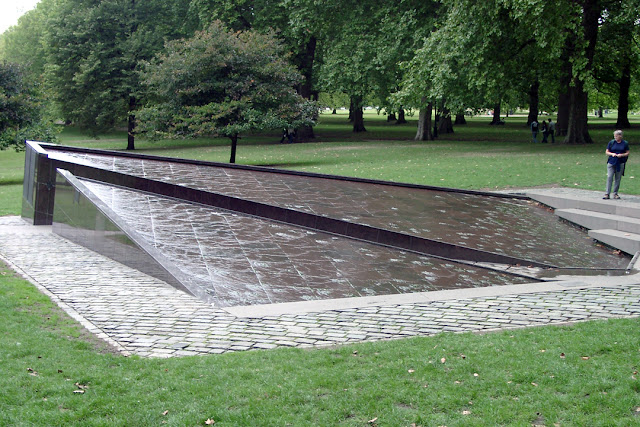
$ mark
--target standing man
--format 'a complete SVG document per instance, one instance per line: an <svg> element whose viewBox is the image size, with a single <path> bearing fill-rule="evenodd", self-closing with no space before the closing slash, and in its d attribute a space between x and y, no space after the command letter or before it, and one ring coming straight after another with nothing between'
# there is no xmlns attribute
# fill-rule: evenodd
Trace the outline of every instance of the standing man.
<svg viewBox="0 0 640 427"><path fill-rule="evenodd" d="M548 131L546 120L543 120L542 124L541 125L541 131L543 135L542 143L547 143Z"/></svg>
<svg viewBox="0 0 640 427"><path fill-rule="evenodd" d="M556 127L555 121L554 123L550 117L548 124L548 135L551 136L551 142L552 144L555 143L555 125Z"/></svg>
<svg viewBox="0 0 640 427"><path fill-rule="evenodd" d="M609 142L607 146L606 153L608 157L607 166L607 175L606 192L603 199L610 199L611 188L613 183L614 199L620 199L618 192L620 186L621 178L624 174L625 167L629 153L629 145L627 141L623 139L623 130L616 130L614 133L614 139Z"/></svg>
<svg viewBox="0 0 640 427"><path fill-rule="evenodd" d="M534 119L531 123L530 127L532 134L533 143L537 143L538 126L538 122Z"/></svg>

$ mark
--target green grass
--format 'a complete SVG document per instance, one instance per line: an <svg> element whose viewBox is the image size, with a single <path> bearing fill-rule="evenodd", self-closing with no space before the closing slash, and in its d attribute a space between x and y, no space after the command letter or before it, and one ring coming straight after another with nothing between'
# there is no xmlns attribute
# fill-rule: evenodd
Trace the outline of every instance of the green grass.
<svg viewBox="0 0 640 427"><path fill-rule="evenodd" d="M0 265L0 425L154 425L197 426L212 418L217 425L426 426L546 425L575 426L640 426L640 346L640 319L620 319L483 334L441 334L437 336L309 350L284 349L162 360L119 356L97 341L27 282ZM585 147L531 145L522 119L508 118L506 127L488 127L486 118L477 119L434 142L414 142L415 123L398 127L367 115L367 134L351 134L343 116L324 116L317 131L319 142L280 146L278 135L244 138L238 150L239 162L346 175L465 188L499 188L542 185L564 185L600 189L604 180L604 148L611 135L611 123L599 120L591 134L599 143ZM138 141L137 148L143 153L221 161L229 160L228 141ZM0 151L0 215L19 213L23 155ZM68 128L62 135L62 143L120 150L126 146L124 132L92 140ZM628 193L640 194L636 178L631 178L639 162L632 156L622 189ZM640 133L635 129L626 133L634 151Z"/></svg>
<svg viewBox="0 0 640 427"><path fill-rule="evenodd" d="M368 111L365 121L368 132L353 134L344 114L335 115L323 114L316 130L317 138L316 142L297 144L279 144L279 134L251 136L242 139L238 148L238 163L268 166L306 171L466 189L498 189L541 186L563 186L603 191L606 172L604 150L612 135L614 121L610 119L590 119L591 127L590 133L596 143L585 146L571 146L560 144L532 144L524 117L509 117L505 126L489 126L487 117L472 118L467 125L455 127L455 133L441 136L437 141L421 142L413 141L416 125L415 118L409 118L409 123L401 126L386 122L382 117ZM136 141L137 153L223 162L228 161L230 151L228 139L199 139L155 142L143 140ZM126 132L119 132L102 136L98 139L90 138L74 129L65 129L60 136L60 142L67 145L120 150L126 148ZM621 189L621 193L640 194L639 174L640 156L632 154L640 144L640 127L625 131L625 138L630 141L632 151ZM20 183L22 179L23 155L6 151L0 153L3 168L0 172L0 185ZM635 125L640 124L640 117L632 116Z"/></svg>

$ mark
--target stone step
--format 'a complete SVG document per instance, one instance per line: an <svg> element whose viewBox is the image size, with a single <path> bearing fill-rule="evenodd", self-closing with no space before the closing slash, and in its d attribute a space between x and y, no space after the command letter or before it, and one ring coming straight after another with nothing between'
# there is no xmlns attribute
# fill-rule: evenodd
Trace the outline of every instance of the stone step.
<svg viewBox="0 0 640 427"><path fill-rule="evenodd" d="M636 233L640 234L640 219L631 217L590 211L581 209L556 209L555 214L571 222L579 225L590 230L607 229L611 229L629 233Z"/></svg>
<svg viewBox="0 0 640 427"><path fill-rule="evenodd" d="M555 195L544 192L536 193L535 190L526 193L528 197L555 209L580 209L614 215L618 215L640 219L640 204L623 200L617 200L587 199L587 198L562 194Z"/></svg>
<svg viewBox="0 0 640 427"><path fill-rule="evenodd" d="M611 229L595 229L593 230L589 230L588 235L594 239L610 246L618 249L628 254L633 255L640 250L640 234L632 233Z"/></svg>

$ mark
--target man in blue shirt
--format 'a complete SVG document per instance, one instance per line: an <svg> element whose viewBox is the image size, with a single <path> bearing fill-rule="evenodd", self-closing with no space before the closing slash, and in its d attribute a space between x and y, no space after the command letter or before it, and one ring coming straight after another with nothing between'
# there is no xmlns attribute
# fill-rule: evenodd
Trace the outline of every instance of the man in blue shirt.
<svg viewBox="0 0 640 427"><path fill-rule="evenodd" d="M624 170L629 153L629 145L627 141L623 139L623 134L622 130L616 130L614 133L614 139L609 142L607 146L606 153L608 157L607 166L607 178L606 193L603 199L610 199L611 188L613 182L613 199L620 199L618 192L620 186L621 178L624 174Z"/></svg>

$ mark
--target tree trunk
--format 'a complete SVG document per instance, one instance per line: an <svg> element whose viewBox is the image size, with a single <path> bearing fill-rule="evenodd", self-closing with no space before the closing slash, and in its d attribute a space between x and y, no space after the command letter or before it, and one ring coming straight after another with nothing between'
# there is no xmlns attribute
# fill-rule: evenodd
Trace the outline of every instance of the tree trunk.
<svg viewBox="0 0 640 427"><path fill-rule="evenodd" d="M572 37L568 36L563 50L560 57L561 66L560 67L560 72L558 102L558 111L556 125L556 136L565 136L567 132L569 120L569 114L571 102L570 91L573 70L570 58L570 54L574 49L574 42Z"/></svg>
<svg viewBox="0 0 640 427"><path fill-rule="evenodd" d="M236 159L236 152L237 148L238 136L237 134L230 136L231 142L231 148L230 163L235 163Z"/></svg>
<svg viewBox="0 0 640 427"><path fill-rule="evenodd" d="M362 105L363 103L362 97L358 96L352 96L353 108L353 133L365 132L366 130L364 126L363 107Z"/></svg>
<svg viewBox="0 0 640 427"><path fill-rule="evenodd" d="M529 98L529 112L527 120L527 126L530 126L533 121L538 121L539 103L539 88L540 84L537 78L531 85L528 92Z"/></svg>
<svg viewBox="0 0 640 427"><path fill-rule="evenodd" d="M493 125L497 124L501 122L501 117L500 119L501 113L501 106L500 102L497 102L494 107L494 111L492 120L490 124Z"/></svg>
<svg viewBox="0 0 640 427"><path fill-rule="evenodd" d="M405 112L403 108L400 108L398 112L398 118L396 122L396 124L403 124L407 123L407 121L405 117Z"/></svg>
<svg viewBox="0 0 640 427"><path fill-rule="evenodd" d="M617 129L627 128L631 127L628 117L629 105L629 93L631 81L631 67L630 58L627 57L623 64L622 73L619 82L618 114L616 125Z"/></svg>
<svg viewBox="0 0 640 427"><path fill-rule="evenodd" d="M467 124L466 119L464 114L458 113L457 115L456 113L454 124L457 125L465 125Z"/></svg>
<svg viewBox="0 0 640 427"><path fill-rule="evenodd" d="M570 88L571 100L571 105L568 124L567 134L563 142L567 144L584 144L593 143L587 128L588 113L587 108L588 99L587 94L584 90L584 84L581 80L577 80L574 86Z"/></svg>
<svg viewBox="0 0 640 427"><path fill-rule="evenodd" d="M353 98L350 98L349 112L348 116L348 120L349 122L353 122L354 120L354 112L355 108Z"/></svg>
<svg viewBox="0 0 640 427"><path fill-rule="evenodd" d="M135 150L135 133L134 135L135 127L135 111L137 102L135 97L129 97L129 109L127 129L127 150Z"/></svg>
<svg viewBox="0 0 640 427"><path fill-rule="evenodd" d="M311 37L307 42L301 52L297 57L297 66L304 78L302 82L298 86L297 91L302 97L309 100L312 98L313 70L317 41L315 37ZM315 138L313 127L309 125L310 126L302 126L296 129L296 138L303 141Z"/></svg>
<svg viewBox="0 0 640 427"><path fill-rule="evenodd" d="M442 112L438 126L438 134L444 134L452 133L454 132L452 123L451 114L447 107L442 108Z"/></svg>
<svg viewBox="0 0 640 427"><path fill-rule="evenodd" d="M387 118L387 122L396 121L397 119L395 115L395 113L389 113Z"/></svg>
<svg viewBox="0 0 640 427"><path fill-rule="evenodd" d="M432 121L432 103L428 103L427 107L420 110L417 131L416 135L414 140L418 141L422 141L433 140L434 136L431 131Z"/></svg>
<svg viewBox="0 0 640 427"><path fill-rule="evenodd" d="M598 107L598 109L596 111L596 116L600 118L603 118L603 109L602 107ZM588 115L588 112L587 113Z"/></svg>
<svg viewBox="0 0 640 427"><path fill-rule="evenodd" d="M570 89L571 102L567 132L564 143L569 144L582 144L593 143L588 131L587 123L588 119L588 96L584 88L584 81L582 77L576 76L573 80L573 84ZM584 38L587 42L584 54L586 62L585 67L586 71L590 71L592 67L598 30L598 25L601 14L600 8L598 4L598 0L585 0L583 4L582 27L584 34Z"/></svg>

